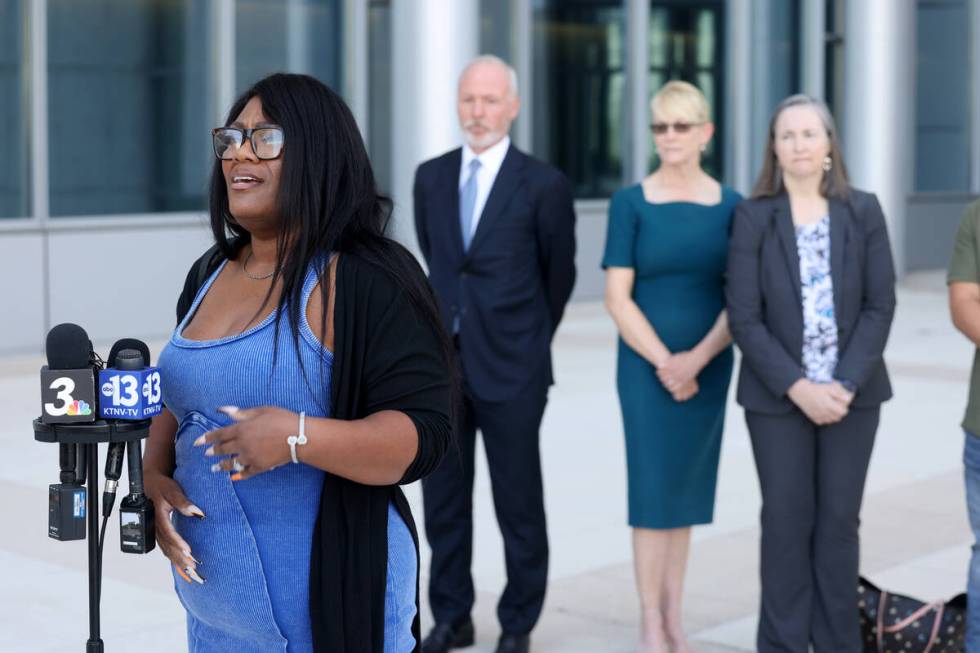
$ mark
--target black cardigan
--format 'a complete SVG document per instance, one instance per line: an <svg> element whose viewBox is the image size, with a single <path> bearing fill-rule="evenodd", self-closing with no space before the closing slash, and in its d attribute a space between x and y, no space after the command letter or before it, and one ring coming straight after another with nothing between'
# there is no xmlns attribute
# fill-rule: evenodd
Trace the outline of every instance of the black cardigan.
<svg viewBox="0 0 980 653"><path fill-rule="evenodd" d="M335 350L331 386L332 417L339 419L359 419L383 410L398 410L410 416L418 432L418 452L399 484L411 483L434 471L451 443L451 379L436 330L414 309L393 278L380 268L354 253L341 253L337 266L334 317ZM383 653L385 592L387 576L387 518L389 502L393 502L412 534L418 562L418 534L406 499L399 486L365 486L327 472L324 482L311 556L310 605L314 645L318 653ZM178 324L189 309L199 288L223 259L216 245L191 266L177 306ZM407 249L394 247L396 255L406 257L407 267L424 280L424 274ZM418 652L421 637L418 609L418 580L416 576L416 615L412 629Z"/></svg>

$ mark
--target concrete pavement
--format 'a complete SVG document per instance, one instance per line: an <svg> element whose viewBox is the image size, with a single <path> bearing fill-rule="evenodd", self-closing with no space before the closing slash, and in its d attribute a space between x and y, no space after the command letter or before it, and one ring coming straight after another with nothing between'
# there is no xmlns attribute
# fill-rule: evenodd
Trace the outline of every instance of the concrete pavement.
<svg viewBox="0 0 980 653"><path fill-rule="evenodd" d="M551 581L544 615L533 636L534 651L572 653L627 652L635 649L638 614L626 521L624 449L615 383L615 329L598 302L572 305L555 341L556 377L543 427L542 444L552 554ZM949 324L943 280L937 273L911 276L900 287L898 312L887 354L897 397L884 408L867 486L862 529L862 569L881 586L929 599L948 596L964 589L970 541L963 500L960 421L973 349ZM46 488L58 475L56 448L34 442L29 422L37 415L39 356L0 359L0 447L0 504L4 527L0 547L4 591L0 592L0 650L48 653L82 650L88 633L85 543L58 543L46 537ZM722 452L715 523L695 530L687 583L685 623L697 652L752 651L758 598L758 485L741 410L730 401ZM117 520L111 519L105 552L102 631L107 651L185 652L183 613L174 595L167 564L158 553L133 557L118 552ZM498 635L494 607L505 580L501 544L493 513L485 460L478 448L475 512L474 578L479 592L474 613L478 642L469 652L491 652ZM414 485L407 492L421 523L420 490ZM432 625L423 596L423 630ZM429 555L423 544L423 570Z"/></svg>

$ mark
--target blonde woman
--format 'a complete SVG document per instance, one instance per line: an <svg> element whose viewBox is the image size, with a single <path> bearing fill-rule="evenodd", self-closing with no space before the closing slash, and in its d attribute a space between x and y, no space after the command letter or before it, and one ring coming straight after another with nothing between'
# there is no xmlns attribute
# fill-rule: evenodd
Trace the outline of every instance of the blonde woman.
<svg viewBox="0 0 980 653"><path fill-rule="evenodd" d="M626 440L630 525L633 529L635 571L642 611L641 649L642 653L687 652L691 650L682 627L682 591L692 525L712 522L721 436L732 363L731 339L724 310L724 279L730 220L741 195L712 178L701 168L701 157L714 133L707 101L694 85L674 80L663 87L651 100L653 138L661 165L640 183L620 190L612 197L603 266L606 270L606 305L620 332L617 380Z"/></svg>

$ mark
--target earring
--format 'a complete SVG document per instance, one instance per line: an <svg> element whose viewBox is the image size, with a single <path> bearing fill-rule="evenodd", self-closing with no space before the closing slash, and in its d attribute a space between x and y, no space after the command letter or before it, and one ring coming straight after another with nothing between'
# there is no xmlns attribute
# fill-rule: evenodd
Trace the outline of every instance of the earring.
<svg viewBox="0 0 980 653"><path fill-rule="evenodd" d="M832 168L833 164L832 158L829 155L824 158L822 167L825 172L829 172Z"/></svg>
<svg viewBox="0 0 980 653"><path fill-rule="evenodd" d="M707 145L705 144L701 144L699 149L702 153L706 151L707 147Z"/></svg>

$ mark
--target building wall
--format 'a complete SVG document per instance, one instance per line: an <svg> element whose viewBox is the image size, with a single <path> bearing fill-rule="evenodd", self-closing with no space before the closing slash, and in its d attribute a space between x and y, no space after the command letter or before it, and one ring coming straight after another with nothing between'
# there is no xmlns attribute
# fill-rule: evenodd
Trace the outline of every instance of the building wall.
<svg viewBox="0 0 980 653"><path fill-rule="evenodd" d="M444 12L417 12L418 3L448 0L168 0L120 3L116 0L0 0L0 123L15 129L0 141L0 274L14 310L0 320L0 353L41 350L47 328L61 321L77 321L99 342L126 336L160 338L172 329L174 302L188 265L210 243L203 213L211 157L205 131L221 121L231 99L257 77L279 69L315 74L347 97L364 132L383 191L395 195L397 234L411 243L410 177L419 158L454 145L458 138L451 107L441 106L435 127L424 102L452 102L453 77L471 51L455 37L462 33L515 64L520 74L523 108L512 135L519 146L565 170L577 190L578 280L572 300L599 299L605 282L599 266L605 237L607 198L615 188L634 183L656 166L647 130L649 94L667 79L681 77L702 85L713 101L718 133L705 165L729 184L746 193L761 160L769 113L782 96L804 89L826 96L842 120L842 81L859 71L841 53L863 33L845 24L843 0L465 0L446 21ZM917 64L891 73L914 77L914 129L898 150L916 165L896 248L908 271L944 266L958 213L980 190L980 57L978 0L916 0ZM406 83L406 63L426 67L428 81L451 90L433 95ZM453 48L446 66L426 65L437 35ZM111 53L126 51L125 65L115 65ZM395 20L398 11L418 20ZM439 132L449 115L449 132ZM406 97L417 100L407 112Z"/></svg>

